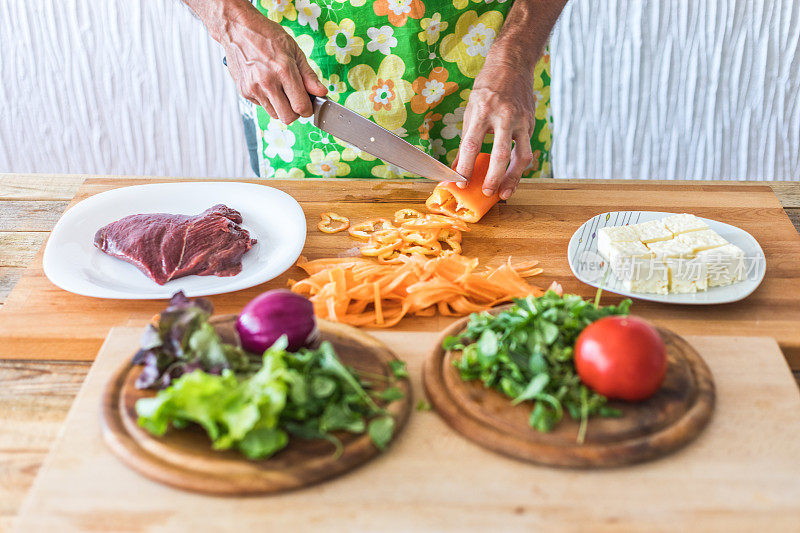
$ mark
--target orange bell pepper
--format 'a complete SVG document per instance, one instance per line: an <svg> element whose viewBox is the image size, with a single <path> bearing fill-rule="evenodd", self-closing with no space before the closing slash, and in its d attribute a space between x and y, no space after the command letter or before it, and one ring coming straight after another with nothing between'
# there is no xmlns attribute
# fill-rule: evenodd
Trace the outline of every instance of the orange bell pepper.
<svg viewBox="0 0 800 533"><path fill-rule="evenodd" d="M363 240L368 240L372 234L383 229L396 229L392 222L385 218L375 218L357 224L351 227L348 231L352 237Z"/></svg>
<svg viewBox="0 0 800 533"><path fill-rule="evenodd" d="M318 229L325 233L335 233L346 230L350 227L350 222L348 218L332 212L325 212L320 215L321 220L318 224Z"/></svg>
<svg viewBox="0 0 800 533"><path fill-rule="evenodd" d="M454 217L466 222L476 223L500 200L499 191L489 197L485 196L482 191L484 182L489 166L490 154L479 153L476 158L471 178L466 188L460 188L453 182L440 182L426 202L426 206L430 211Z"/></svg>
<svg viewBox="0 0 800 533"><path fill-rule="evenodd" d="M419 211L412 209L408 208L404 208L399 210L395 212L394 217L394 222L397 224L401 224L409 220L419 218L423 216Z"/></svg>

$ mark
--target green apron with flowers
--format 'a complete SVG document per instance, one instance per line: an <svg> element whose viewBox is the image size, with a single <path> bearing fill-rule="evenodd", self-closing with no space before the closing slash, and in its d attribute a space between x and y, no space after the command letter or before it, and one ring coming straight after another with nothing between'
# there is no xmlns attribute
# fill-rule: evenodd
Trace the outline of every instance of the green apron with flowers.
<svg viewBox="0 0 800 533"><path fill-rule="evenodd" d="M254 0L256 7L271 20L280 23L307 56L311 66L328 90L328 97L367 117L433 156L449 164L455 159L461 137L463 117L474 80L482 67L490 47L500 31L513 0L472 0L430 1L416 0ZM258 174L265 178L418 178L314 127L311 118L301 118L288 126L270 118L261 107L243 100L241 105L246 128L249 120L256 125L254 148L257 152ZM531 142L534 160L525 175L529 177L550 176L551 118L549 112L549 55L547 51L535 68L535 127ZM492 136L487 136L484 151L490 151Z"/></svg>

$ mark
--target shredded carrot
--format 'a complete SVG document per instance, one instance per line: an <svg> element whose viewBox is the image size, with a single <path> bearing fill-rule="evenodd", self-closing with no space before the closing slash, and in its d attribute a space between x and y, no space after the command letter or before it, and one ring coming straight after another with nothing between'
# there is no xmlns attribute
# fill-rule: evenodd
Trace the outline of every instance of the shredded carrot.
<svg viewBox="0 0 800 533"><path fill-rule="evenodd" d="M373 297L374 305L376 316L376 324L380 325L384 323L382 309L380 289L380 284L377 282L373 282Z"/></svg>
<svg viewBox="0 0 800 533"><path fill-rule="evenodd" d="M415 254L397 256L395 263L386 264L367 258L334 258L309 261L302 256L297 263L310 277L290 283L292 291L306 296L311 300L318 317L357 326L380 327L392 327L406 315L433 316L437 313L447 316L460 316L488 309L517 297L543 294L544 290L528 283L524 278L541 273L534 260L514 265L510 260L499 267L478 269L478 259L455 254L433 257Z"/></svg>

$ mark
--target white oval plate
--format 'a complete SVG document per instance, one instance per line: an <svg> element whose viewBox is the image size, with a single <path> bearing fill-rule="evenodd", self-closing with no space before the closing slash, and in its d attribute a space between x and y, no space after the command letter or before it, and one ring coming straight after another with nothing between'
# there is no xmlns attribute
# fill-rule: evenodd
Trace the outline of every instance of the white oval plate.
<svg viewBox="0 0 800 533"><path fill-rule="evenodd" d="M596 238L597 230L603 227L633 224L666 217L675 213L643 211L620 211L599 214L581 225L571 238L568 247L568 261L573 274L581 281L594 287L602 286L603 290L642 300L679 304L702 305L728 303L742 300L751 294L762 283L766 270L766 261L764 253L756 239L746 231L728 224L700 217L715 231L728 241L742 249L745 255L746 277L742 282L722 287L712 287L707 290L692 294L671 294L665 295L631 292L624 289L621 281L610 271L604 283L605 261L598 252Z"/></svg>
<svg viewBox="0 0 800 533"><path fill-rule="evenodd" d="M48 240L43 257L44 274L56 285L69 292L92 297L122 299L159 299L168 298L181 289L190 297L226 293L251 287L270 280L284 272L297 260L305 243L306 223L302 209L292 197L277 189L263 185L232 182L184 182L134 186L115 189L97 194L77 204L67 211L56 224ZM127 215L146 213L197 214L219 202L237 210L243 215L243 225L258 242L242 257L243 269L238 275L230 277L192 275L172 280L161 287L131 264L103 253L93 245L96 230Z"/></svg>

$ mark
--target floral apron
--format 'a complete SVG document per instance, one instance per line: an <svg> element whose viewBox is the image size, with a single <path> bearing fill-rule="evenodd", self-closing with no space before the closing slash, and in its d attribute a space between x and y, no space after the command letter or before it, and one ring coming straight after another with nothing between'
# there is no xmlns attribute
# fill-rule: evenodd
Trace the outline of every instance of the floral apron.
<svg viewBox="0 0 800 533"><path fill-rule="evenodd" d="M328 97L367 117L438 159L449 164L454 160L461 139L463 116L475 77L481 69L489 50L514 0L374 0L253 0L254 4L269 19L279 23L293 37L307 57L311 66L328 90ZM301 118L288 126L270 118L262 108L242 99L240 104L254 171L263 178L418 178L314 127L311 118ZM529 177L545 177L550 175L551 118L549 112L549 51L535 66L535 126L531 142L534 160L525 175ZM492 136L487 136L483 151L490 151Z"/></svg>

